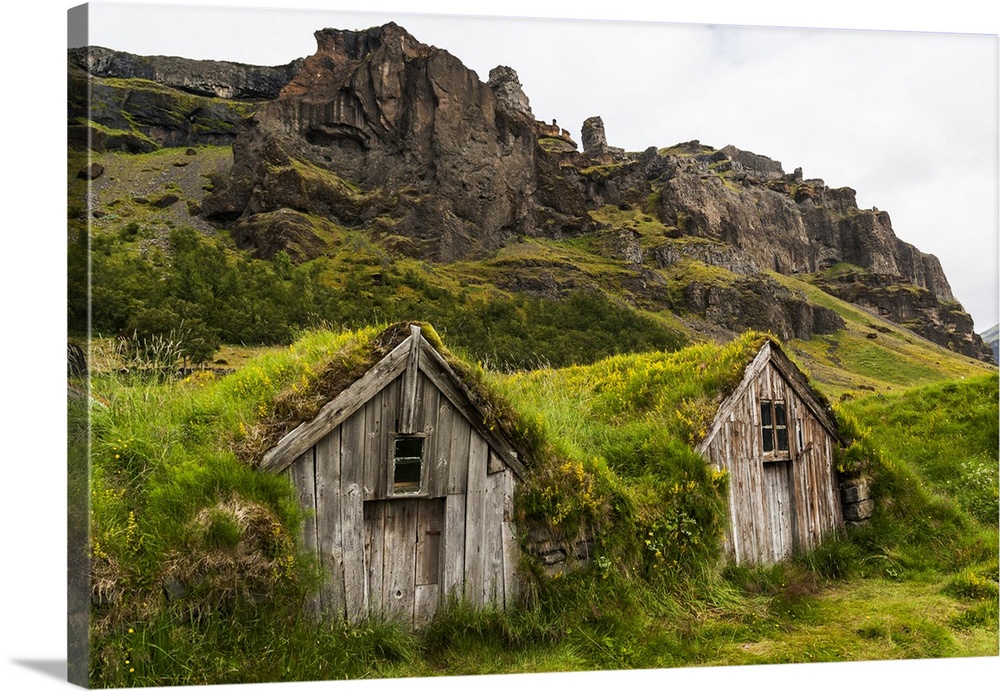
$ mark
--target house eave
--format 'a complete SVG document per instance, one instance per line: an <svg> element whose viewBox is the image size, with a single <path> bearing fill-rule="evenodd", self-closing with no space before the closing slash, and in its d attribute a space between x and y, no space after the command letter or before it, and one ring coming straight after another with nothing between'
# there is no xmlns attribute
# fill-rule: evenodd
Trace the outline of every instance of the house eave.
<svg viewBox="0 0 1000 691"><path fill-rule="evenodd" d="M332 430L352 415L372 396L405 372L408 382L404 382L401 423L405 428L413 416L415 382L418 371L428 377L441 391L477 432L489 441L505 464L512 469L519 478L523 476L525 469L517 451L504 437L488 426L481 411L474 405L475 397L446 360L423 336L418 325L411 324L409 335L363 375L327 403L314 418L300 424L289 432L265 453L258 465L259 469L270 472L281 472Z"/></svg>

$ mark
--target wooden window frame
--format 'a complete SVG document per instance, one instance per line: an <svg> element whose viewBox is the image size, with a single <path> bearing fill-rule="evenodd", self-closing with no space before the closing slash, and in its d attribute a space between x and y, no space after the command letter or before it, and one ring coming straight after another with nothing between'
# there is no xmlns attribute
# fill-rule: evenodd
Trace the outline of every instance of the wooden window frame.
<svg viewBox="0 0 1000 691"><path fill-rule="evenodd" d="M777 461L788 460L791 456L788 420L788 407L785 400L779 399L762 398L759 405L760 415L760 429L761 447L765 461ZM768 450L769 441L771 446Z"/></svg>
<svg viewBox="0 0 1000 691"><path fill-rule="evenodd" d="M390 447L390 456L388 466L388 493L389 497L408 498L421 497L426 496L427 473L426 468L427 437L427 433L414 433L412 434L397 434L393 435ZM415 489L400 489L396 478L397 460L417 458L413 456L399 456L397 450L398 441L420 440L419 473Z"/></svg>

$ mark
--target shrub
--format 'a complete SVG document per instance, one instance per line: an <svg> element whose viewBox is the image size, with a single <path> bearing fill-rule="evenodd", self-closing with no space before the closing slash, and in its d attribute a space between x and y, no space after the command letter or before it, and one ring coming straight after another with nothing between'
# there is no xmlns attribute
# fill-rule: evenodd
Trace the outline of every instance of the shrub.
<svg viewBox="0 0 1000 691"><path fill-rule="evenodd" d="M945 586L944 591L955 597L968 600L981 600L996 602L1000 592L995 571L991 576L984 576L972 569L966 568L951 578Z"/></svg>

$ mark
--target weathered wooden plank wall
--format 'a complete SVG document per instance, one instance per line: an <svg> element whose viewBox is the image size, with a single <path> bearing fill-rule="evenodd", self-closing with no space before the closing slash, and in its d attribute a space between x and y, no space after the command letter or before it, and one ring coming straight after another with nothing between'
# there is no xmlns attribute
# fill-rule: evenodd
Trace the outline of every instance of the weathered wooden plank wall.
<svg viewBox="0 0 1000 691"><path fill-rule="evenodd" d="M502 552L503 548L502 519L504 512L503 492L505 488L503 474L499 472L487 475L484 468L485 481L484 485L483 508L484 522L489 521L493 524L483 537L482 562L482 602L491 602L504 603L503 560Z"/></svg>
<svg viewBox="0 0 1000 691"><path fill-rule="evenodd" d="M504 487L503 504L503 513L501 527L501 537L503 566L504 606L514 606L519 593L518 588L517 571L520 559L520 551L513 520L514 512L514 489L515 481L514 474L509 468L502 471Z"/></svg>
<svg viewBox="0 0 1000 691"><path fill-rule="evenodd" d="M789 461L779 461L764 465L763 474L765 493L762 507L769 539L768 549L760 554L761 558L771 563L792 556L794 543L793 536L792 494L790 486Z"/></svg>
<svg viewBox="0 0 1000 691"><path fill-rule="evenodd" d="M408 379L405 370L302 454L286 470L304 506L314 511L303 527L303 544L316 552L328 576L312 609L328 616L356 619L378 611L419 624L426 623L448 598L463 598L475 605L513 602L517 592L518 545L513 520L514 473L471 423L423 372ZM406 403L412 433L424 435L424 492L414 497L391 497L393 441Z"/></svg>
<svg viewBox="0 0 1000 691"><path fill-rule="evenodd" d="M314 449L310 448L306 451L291 465L284 472L297 490L298 499L305 511L305 517L302 525L300 538L305 549L314 553L318 553L316 516L315 476ZM318 593L307 601L306 608L309 613L316 615L322 611L322 596Z"/></svg>
<svg viewBox="0 0 1000 691"><path fill-rule="evenodd" d="M413 621L419 624L429 622L437 610L440 599L441 541L444 516L444 499L433 499L431 500L418 500L418 514L415 557L416 567Z"/></svg>
<svg viewBox="0 0 1000 691"><path fill-rule="evenodd" d="M493 526L493 521L488 526L485 515L486 468L488 454L488 447L485 440L475 433L471 438L468 467L468 482L466 494L465 577L466 581L465 594L466 599L475 606L483 604L484 561L487 533Z"/></svg>
<svg viewBox="0 0 1000 691"><path fill-rule="evenodd" d="M710 463L729 472L729 523L726 535L726 549L738 562L769 563L788 557L796 550L811 549L842 525L841 511L833 455L833 439L809 406L772 363L763 361L755 372L750 372L751 382L721 414L725 419L713 426L713 435L701 446ZM789 444L788 453L764 453L761 435L760 403L764 400L785 402Z"/></svg>
<svg viewBox="0 0 1000 691"><path fill-rule="evenodd" d="M338 429L318 442L314 448L315 458L317 517L317 544L328 546L319 553L322 565L330 581L329 586L323 590L323 608L336 616L346 615L345 591L345 573L343 539L343 495L341 489L341 445L340 430Z"/></svg>

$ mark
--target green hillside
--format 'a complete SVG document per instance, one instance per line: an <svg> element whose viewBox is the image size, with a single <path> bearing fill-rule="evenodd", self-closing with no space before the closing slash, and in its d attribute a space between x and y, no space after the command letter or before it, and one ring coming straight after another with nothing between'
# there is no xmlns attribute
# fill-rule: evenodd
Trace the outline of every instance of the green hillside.
<svg viewBox="0 0 1000 691"><path fill-rule="evenodd" d="M946 380L974 377L996 371L996 367L947 350L887 320L881 318L861 308L828 295L805 280L772 274L773 278L808 297L811 302L834 309L845 321L845 328L834 334L815 336L808 341L795 340L788 345L818 386L832 397L851 396L873 391L889 392Z"/></svg>
<svg viewBox="0 0 1000 691"><path fill-rule="evenodd" d="M384 621L316 624L301 615L303 599L321 576L296 542L301 514L288 480L254 470L236 452L253 442L270 421L312 398L325 370L361 367L378 328L344 332L319 331L257 356L230 375L195 372L184 379L114 370L93 375L92 430L93 684L114 686L626 668L795 661L996 655L997 619L997 492L997 375L991 374L846 400L839 415L854 441L841 463L876 480L878 511L871 525L786 564L756 569L727 566L717 558L726 477L714 475L689 447L710 404L730 386L761 337L751 333L724 346L702 344L671 353L620 355L588 365L503 375L450 355L500 407L537 460L516 502L522 527L545 522L566 536L588 526L596 535L593 566L553 578L533 572L523 605L507 612L451 609L418 634ZM962 475L945 469L953 459Z"/></svg>

